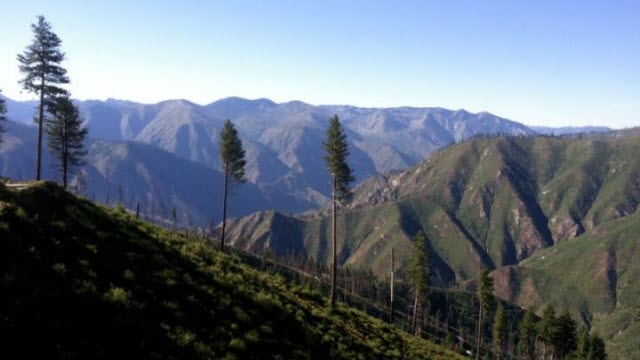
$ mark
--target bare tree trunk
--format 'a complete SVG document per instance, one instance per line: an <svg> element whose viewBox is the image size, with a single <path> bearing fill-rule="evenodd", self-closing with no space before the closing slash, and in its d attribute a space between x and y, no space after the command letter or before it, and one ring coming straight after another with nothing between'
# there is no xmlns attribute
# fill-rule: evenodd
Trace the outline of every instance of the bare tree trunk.
<svg viewBox="0 0 640 360"><path fill-rule="evenodd" d="M476 359L476 360L480 359L481 342L482 334L482 322L483 314L482 303L480 303L479 314L478 325L477 338Z"/></svg>
<svg viewBox="0 0 640 360"><path fill-rule="evenodd" d="M63 186L65 190L67 189L67 185L68 161L68 153L67 148L65 142L67 141L66 136L66 131L64 136L63 134L63 141L62 145L63 151L62 161L63 173Z"/></svg>
<svg viewBox="0 0 640 360"><path fill-rule="evenodd" d="M41 80L40 93L39 115L38 122L38 135L37 148L36 171L36 180L41 180L41 160L43 131L44 113L44 96L45 80L43 76Z"/></svg>
<svg viewBox="0 0 640 360"><path fill-rule="evenodd" d="M221 251L224 252L225 242L226 217L227 215L227 206L228 184L228 164L225 164L224 177L224 183L223 206L223 219L221 233Z"/></svg>
<svg viewBox="0 0 640 360"><path fill-rule="evenodd" d="M418 329L417 331L418 325L418 296L417 291L414 300L414 310L412 320L412 333L416 335L418 334Z"/></svg>
<svg viewBox="0 0 640 360"><path fill-rule="evenodd" d="M336 189L336 180L334 175L333 186L333 192L332 205L333 209L332 220L332 252L333 250L332 259L332 272L331 295L331 307L335 307L336 289L336 284L337 262L337 241L336 237L337 233L337 227L336 220L337 216Z"/></svg>
<svg viewBox="0 0 640 360"><path fill-rule="evenodd" d="M389 321L392 325L393 324L394 312L394 249L392 246L391 253L391 262L390 283L390 310Z"/></svg>

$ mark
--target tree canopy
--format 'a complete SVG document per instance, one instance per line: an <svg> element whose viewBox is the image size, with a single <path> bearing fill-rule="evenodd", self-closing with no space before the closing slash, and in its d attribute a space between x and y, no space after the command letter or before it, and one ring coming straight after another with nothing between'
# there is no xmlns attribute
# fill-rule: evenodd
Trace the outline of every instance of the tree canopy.
<svg viewBox="0 0 640 360"><path fill-rule="evenodd" d="M69 97L65 95L56 99L52 107L53 116L46 125L46 131L48 135L48 146L55 160L55 166L59 169L63 181L63 185L66 189L68 181L68 174L78 167L84 164L84 159L87 153L84 143L88 134L88 128L84 126L78 107L74 104Z"/></svg>
<svg viewBox="0 0 640 360"><path fill-rule="evenodd" d="M245 182L245 167L246 163L245 156L245 151L243 148L242 142L238 135L238 133L230 119L227 119L224 124L223 128L220 133L220 145L219 152L222 165L222 169L226 176L229 176L232 181L239 182Z"/></svg>
<svg viewBox="0 0 640 360"><path fill-rule="evenodd" d="M5 131L5 129L3 125L3 122L7 121L6 112L7 112L6 103L4 99L5 98L0 97L0 145L3 141L3 135ZM0 95L2 90L0 88Z"/></svg>
<svg viewBox="0 0 640 360"><path fill-rule="evenodd" d="M221 250L224 251L225 241L225 236L227 212L227 206L228 190L230 183L241 183L246 181L245 176L245 167L246 163L245 156L245 150L243 149L242 142L238 135L238 133L230 119L227 119L219 135L220 144L219 153L224 177L223 194L223 205L222 226L220 239L221 245Z"/></svg>
<svg viewBox="0 0 640 360"><path fill-rule="evenodd" d="M38 132L36 166L36 180L41 179L42 145L42 137L45 118L45 108L53 108L56 104L55 98L69 94L66 90L58 86L69 83L69 79L66 74L66 70L60 65L65 58L65 54L60 50L61 40L52 30L50 23L42 16L38 16L37 23L31 25L33 34L32 44L28 45L22 54L18 54L19 69L24 77L19 81L23 89L41 96L38 108L38 113L35 120L38 125Z"/></svg>
<svg viewBox="0 0 640 360"><path fill-rule="evenodd" d="M326 153L324 157L327 168L333 179L333 190L338 201L347 200L350 198L352 193L349 184L355 180L350 167L346 161L350 153L346 134L340 123L338 116L334 115L330 120L323 146Z"/></svg>

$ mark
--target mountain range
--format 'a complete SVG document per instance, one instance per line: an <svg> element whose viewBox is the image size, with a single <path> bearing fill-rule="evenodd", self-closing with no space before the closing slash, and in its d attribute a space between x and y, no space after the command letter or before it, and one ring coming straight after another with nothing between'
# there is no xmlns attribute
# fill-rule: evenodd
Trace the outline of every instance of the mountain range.
<svg viewBox="0 0 640 360"><path fill-rule="evenodd" d="M93 101L78 101L83 116L90 130L91 145L86 177L87 194L104 203L127 193L126 203L142 201L145 208L157 207L161 197L166 209L176 208L185 218L190 217L197 226L220 220L218 213L211 214L216 205L203 206L203 202L215 203L218 195L202 196L203 177L194 175L193 168L202 173L211 168L213 177L219 177L219 162L217 153L218 133L225 119L232 118L242 138L247 156L247 191L238 189L238 193L255 194L235 201L241 203L231 216L244 215L257 210L274 209L288 213L316 208L324 204L330 195L329 178L324 166L322 143L329 117L337 113L346 129L351 147L350 163L358 183L371 176L408 168L441 147L481 134L530 135L536 133L524 125L487 113L472 114L463 110L453 111L440 108L360 108L352 106L315 106L297 101L278 104L266 99L250 100L238 98L227 98L202 106L183 100L172 100L150 105L119 100ZM0 148L0 175L22 180L31 177L35 145L32 120L36 101L19 102L7 99L8 115L11 121L7 135L7 144ZM148 172L148 167L172 169L172 173L189 175L180 177L180 184L173 184L161 177ZM211 179L208 193L218 194L215 182Z"/></svg>

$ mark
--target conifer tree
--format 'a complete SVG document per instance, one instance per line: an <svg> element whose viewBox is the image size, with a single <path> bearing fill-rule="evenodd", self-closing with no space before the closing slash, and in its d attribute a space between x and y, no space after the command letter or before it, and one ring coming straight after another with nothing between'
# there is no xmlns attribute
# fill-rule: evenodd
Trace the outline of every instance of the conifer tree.
<svg viewBox="0 0 640 360"><path fill-rule="evenodd" d="M539 329L538 328L539 338L543 345L542 352L542 359L546 359L547 353L553 351L548 349L553 346L553 341L555 330L557 326L557 322L555 309L551 306L547 305L543 310L542 316L540 322L538 323Z"/></svg>
<svg viewBox="0 0 640 360"><path fill-rule="evenodd" d="M414 295L414 306L413 321L412 325L414 334L420 335L421 326L419 325L422 311L427 305L430 283L430 263L431 261L427 239L423 231L421 229L416 235L414 239L414 250L411 256L408 272L413 289Z"/></svg>
<svg viewBox="0 0 640 360"><path fill-rule="evenodd" d="M0 97L0 145L3 141L3 136L5 132L5 129L3 123L7 121L6 113L7 111L6 104L4 98ZM1 91L0 89L0 93L1 95Z"/></svg>
<svg viewBox="0 0 640 360"><path fill-rule="evenodd" d="M486 313L490 312L493 307L495 299L493 293L493 280L489 276L487 271L483 271L479 278L478 294L479 304L479 309L477 333L476 359L480 359L481 347L483 341L484 319Z"/></svg>
<svg viewBox="0 0 640 360"><path fill-rule="evenodd" d="M177 229L178 218L177 211L175 207L173 207L172 209L171 218L172 216L173 225L174 229Z"/></svg>
<svg viewBox="0 0 640 360"><path fill-rule="evenodd" d="M56 162L62 178L64 188L67 189L68 179L68 175L77 167L83 165L86 154L84 143L88 133L88 129L83 126L78 107L72 103L68 96L63 96L56 99L53 105L53 116L50 121L46 124L46 131L48 135L48 142L49 148Z"/></svg>
<svg viewBox="0 0 640 360"><path fill-rule="evenodd" d="M576 332L577 327L575 322L567 309L563 309L556 320L555 330L553 333L553 344L556 353L560 359L567 359L577 348L577 336Z"/></svg>
<svg viewBox="0 0 640 360"><path fill-rule="evenodd" d="M352 174L352 170L347 163L347 159L350 153L347 141L347 137L340 123L338 116L335 115L330 118L329 125L323 145L325 152L324 158L329 172L332 178L332 252L332 265L330 302L332 307L335 305L336 291L337 255L337 203L349 200L352 194L349 184L355 180Z"/></svg>
<svg viewBox="0 0 640 360"><path fill-rule="evenodd" d="M588 360L589 354L591 347L591 338L588 331L583 327L578 331L577 352L577 358L580 360Z"/></svg>
<svg viewBox="0 0 640 360"><path fill-rule="evenodd" d="M245 182L245 164L246 166L245 153L242 143L234 126L230 119L227 119L219 135L220 139L220 145L219 152L224 179L223 200L223 219L221 233L221 251L224 252L225 244L225 236L227 212L227 201L230 184L231 185Z"/></svg>
<svg viewBox="0 0 640 360"><path fill-rule="evenodd" d="M590 339L590 347L589 351L588 360L607 360L607 355L604 340L599 336L594 334Z"/></svg>
<svg viewBox="0 0 640 360"><path fill-rule="evenodd" d="M499 304L494 317L492 334L493 338L493 345L495 356L498 360L502 358L502 355L505 351L508 336L507 321L507 315L502 304Z"/></svg>
<svg viewBox="0 0 640 360"><path fill-rule="evenodd" d="M536 321L534 313L530 311L526 311L522 321L519 326L520 338L519 337L518 349L521 355L524 359L531 360L535 360L535 353L536 349L535 346L537 333L536 328Z"/></svg>
<svg viewBox="0 0 640 360"><path fill-rule="evenodd" d="M52 31L50 23L42 16L38 16L38 22L31 25L34 37L23 53L17 56L20 72L25 76L20 82L25 90L40 96L36 121L38 125L38 134L36 156L36 180L41 180L42 147L42 143L45 120L45 110L53 104L55 98L67 94L67 91L57 85L70 83L65 71L60 65L65 58L65 54L60 49L61 41L57 35Z"/></svg>

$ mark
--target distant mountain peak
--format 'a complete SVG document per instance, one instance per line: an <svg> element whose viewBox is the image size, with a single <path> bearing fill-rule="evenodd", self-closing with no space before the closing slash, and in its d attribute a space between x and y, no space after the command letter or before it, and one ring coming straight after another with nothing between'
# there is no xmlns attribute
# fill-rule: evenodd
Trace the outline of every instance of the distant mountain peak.
<svg viewBox="0 0 640 360"><path fill-rule="evenodd" d="M578 126L556 127L534 126L530 126L528 127L540 134L565 135L583 133L595 133L608 132L613 131L613 129L605 126Z"/></svg>
<svg viewBox="0 0 640 360"><path fill-rule="evenodd" d="M237 106L248 105L265 105L274 106L278 104L267 98L249 99L241 97L236 96L232 96L217 100L207 105L207 106L224 105L233 105Z"/></svg>

